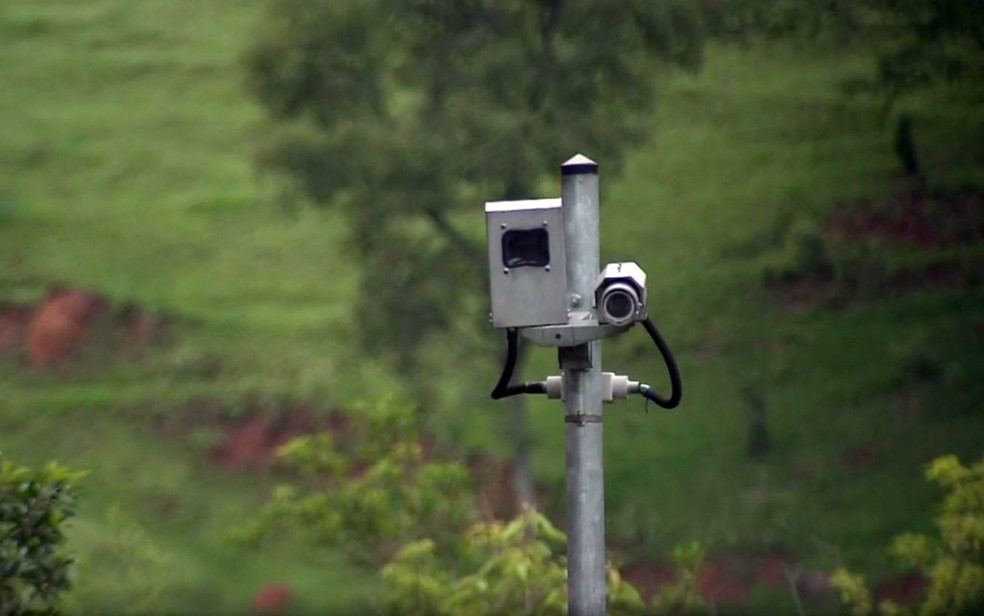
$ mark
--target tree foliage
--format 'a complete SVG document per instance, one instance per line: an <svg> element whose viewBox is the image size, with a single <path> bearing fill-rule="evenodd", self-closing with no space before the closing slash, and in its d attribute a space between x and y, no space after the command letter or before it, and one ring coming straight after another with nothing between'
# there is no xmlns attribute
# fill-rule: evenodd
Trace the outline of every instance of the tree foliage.
<svg viewBox="0 0 984 616"><path fill-rule="evenodd" d="M484 292L485 266L478 224L462 225L456 214L466 210L477 224L485 200L535 197L540 179L576 151L584 151L616 170L629 148L645 139L661 65L697 66L701 57L701 22L694 4L686 1L612 0L269 0L264 21L246 58L249 88L271 116L274 128L258 154L263 166L287 172L314 201L342 209L350 227L350 252L362 266L364 278L356 308L366 347L407 359L432 332L448 329L466 300ZM484 319L485 309L469 305L473 323Z"/></svg>
<svg viewBox="0 0 984 616"><path fill-rule="evenodd" d="M966 84L979 83L984 76L984 11L979 0L889 0L886 4L886 13L895 35L892 47L881 56L879 63L879 82L890 97L937 81L958 82Z"/></svg>
<svg viewBox="0 0 984 616"><path fill-rule="evenodd" d="M54 611L60 597L71 586L70 571L73 559L64 552L65 536L65 522L76 513L76 496L74 484L82 475L52 462L39 469L16 466L11 461L0 461L0 615Z"/></svg>
<svg viewBox="0 0 984 616"><path fill-rule="evenodd" d="M856 31L859 26L858 8L865 3L851 0L698 0L704 22L710 34L726 40L746 40L754 36L762 36L767 38L800 37L814 38L826 34L832 34L843 37Z"/></svg>
<svg viewBox="0 0 984 616"><path fill-rule="evenodd" d="M559 615L567 611L566 538L544 515L528 505L513 520L480 519L469 470L456 462L445 462L424 456L415 427L415 413L389 399L364 407L363 412L370 419L342 444L326 433L293 438L277 452L295 474L278 488L256 518L233 532L238 539L255 545L268 535L282 530L299 534L318 546L342 548L350 557L363 564L378 567L389 592L381 607L394 614ZM610 563L606 566L609 614L698 613L707 608L699 594L697 573L704 561L701 545L694 543L675 549L672 556L677 568L677 582L665 587L647 607L636 589Z"/></svg>
<svg viewBox="0 0 984 616"><path fill-rule="evenodd" d="M410 407L384 402L368 408L366 428L356 444L348 443L348 451L343 451L329 432L296 437L279 449L278 454L287 469L295 472L297 480L277 486L272 499L255 520L235 531L238 538L255 544L273 531L282 530L299 533L320 545L339 547L357 562L374 565L384 562L402 543L429 536L443 545L474 520L470 475L460 463L425 458Z"/></svg>
<svg viewBox="0 0 984 616"><path fill-rule="evenodd" d="M921 570L928 578L929 586L921 604L913 611L889 601L876 602L861 576L842 568L833 574L831 581L853 613L860 616L876 613L889 615L915 613L926 615L979 614L984 606L984 457L971 467L963 466L955 456L945 456L935 460L927 469L927 478L938 484L947 491L937 518L938 537L907 533L897 536L889 549L901 564Z"/></svg>
<svg viewBox="0 0 984 616"><path fill-rule="evenodd" d="M383 579L393 591L392 612L396 614L416 614L493 616L511 614L524 614L541 616L565 614L567 609L567 587L565 550L566 536L552 525L546 517L528 506L518 517L506 523L495 521L475 524L462 535L461 556L452 566L438 555L434 541L426 539L408 543L382 571ZM617 570L609 565L607 574L608 614L640 613L645 605L637 590L621 578Z"/></svg>

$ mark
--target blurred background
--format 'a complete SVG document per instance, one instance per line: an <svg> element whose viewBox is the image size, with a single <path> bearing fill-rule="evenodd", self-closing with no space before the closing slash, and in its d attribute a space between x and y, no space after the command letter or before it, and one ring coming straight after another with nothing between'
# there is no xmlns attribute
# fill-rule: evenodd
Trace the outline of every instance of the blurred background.
<svg viewBox="0 0 984 616"><path fill-rule="evenodd" d="M600 162L603 261L637 261L648 273L650 312L678 356L686 394L672 413L631 400L605 407L606 523L611 560L647 600L682 579L671 555L682 545L700 545L701 561L690 569L698 608L722 613L838 611L829 573L841 566L864 574L875 597L919 602L928 576L896 565L886 548L902 531L933 533L942 491L924 477L928 463L950 453L969 465L984 452L984 24L978 2L931 0L416 1L376 0L6 0L0 7L0 450L5 459L37 468L51 459L86 472L64 549L76 559L68 611L102 613L275 611L333 613L378 609L381 559L351 558L351 550L295 532L251 548L228 537L270 503L275 485L296 478L278 465L276 449L293 438L329 429L341 448L366 436L362 419L391 405L409 409L404 433L428 459L456 462L468 471L478 519L509 519L527 501L564 527L563 407L538 397L492 402L488 395L501 367L502 339L489 325L483 204L491 200L559 196L559 164L578 151ZM667 388L665 367L643 331L605 341L605 368ZM528 348L517 379L538 380L557 371L555 351ZM386 450L352 463L354 478Z"/></svg>

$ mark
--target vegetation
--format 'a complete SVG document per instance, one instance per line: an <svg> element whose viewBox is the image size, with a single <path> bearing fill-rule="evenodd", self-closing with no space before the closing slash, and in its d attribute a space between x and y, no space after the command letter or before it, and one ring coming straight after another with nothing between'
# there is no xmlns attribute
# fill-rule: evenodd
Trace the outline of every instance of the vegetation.
<svg viewBox="0 0 984 616"><path fill-rule="evenodd" d="M348 444L347 453L340 452L330 433L296 437L277 452L289 468L301 473L305 481L280 484L258 520L237 532L239 537L255 544L274 529L300 532L306 540L327 546L341 546L349 556L362 563L376 565L386 561L399 546L411 540L429 537L441 545L461 532L474 519L473 498L468 470L460 463L425 459L410 407L397 405L391 400L375 404L365 413L366 423L362 443Z"/></svg>
<svg viewBox="0 0 984 616"><path fill-rule="evenodd" d="M387 399L367 407L357 443L340 448L329 433L297 437L281 447L277 455L298 473L292 482L281 484L257 518L234 533L255 546L272 531L299 532L305 540L329 547L342 547L349 556L372 567L381 567L381 577L391 592L382 609L395 614L564 614L567 608L566 537L542 514L528 505L510 522L481 518L467 469L458 463L424 458L411 410ZM700 546L694 543L673 552L681 573L678 583L667 586L652 604L662 613L689 613L704 606L694 582L702 557ZM642 614L647 608L639 592L608 563L608 607L611 614Z"/></svg>
<svg viewBox="0 0 984 616"><path fill-rule="evenodd" d="M697 66L703 48L695 9L687 3L630 2L618 11L598 2L537 1L443 3L394 1L282 0L271 2L247 58L249 85L276 124L260 153L261 164L286 173L310 200L344 211L351 265L362 273L353 309L365 349L393 360L411 395L425 404L434 396L427 349L454 343L476 354L489 355L491 337L480 298L486 293L487 267L482 237L459 224L460 215L483 201L537 197L541 183L574 151L585 150L606 161L606 169L615 170L631 147L642 142L648 131L656 80L665 62ZM520 467L518 496L521 503L533 499L525 409L519 406L512 431ZM597 45L602 37L618 40L620 45Z"/></svg>
<svg viewBox="0 0 984 616"><path fill-rule="evenodd" d="M476 524L457 537L458 559L449 563L447 557L442 558L433 539L423 539L406 544L382 571L383 580L393 589L394 598L390 606L393 614L422 613L439 615L474 614L493 616L511 614L550 615L567 613L566 539L565 535L556 529L545 516L528 507L509 523L489 522ZM609 614L640 614L645 605L637 590L622 580L617 571L609 565L607 580L607 605Z"/></svg>
<svg viewBox="0 0 984 616"><path fill-rule="evenodd" d="M915 613L930 615L979 613L984 604L984 458L969 468L960 464L955 456L937 458L927 470L927 477L947 490L937 521L939 536L933 537L916 533L906 533L896 537L891 546L891 552L904 566L916 568L928 576L928 591ZM830 579L854 614L903 614L911 611L890 600L883 600L876 605L871 593L865 586L863 577L839 568Z"/></svg>
<svg viewBox="0 0 984 616"><path fill-rule="evenodd" d="M6 615L50 611L57 607L62 594L71 587L70 570L73 560L65 551L66 521L73 517L76 511L76 482L83 475L53 463L38 469L17 466L7 459L0 462L0 614Z"/></svg>
<svg viewBox="0 0 984 616"><path fill-rule="evenodd" d="M648 142L626 156L616 179L600 154L603 189L603 259L637 259L649 272L654 315L678 354L688 390L686 405L673 414L644 413L641 405L617 404L606 415L606 481L609 542L625 560L661 561L674 545L697 537L710 559L741 558L777 548L805 571L831 569L831 552L872 581L893 570L881 547L901 531L931 532L934 489L918 479L918 470L943 453L973 460L980 456L981 344L981 246L973 217L946 214L960 198L973 205L984 183L983 122L972 82L938 82L899 96L893 109L908 113L924 185L919 207L968 236L960 240L909 242L884 221L907 220L911 188L892 149L894 125L885 122L883 101L851 86L876 74L883 39L763 40L752 31L743 43L710 43L700 73L658 74ZM0 358L0 449L23 464L40 467L51 457L90 471L85 500L68 532L69 551L79 559L76 611L122 613L133 599L113 584L121 569L148 567L146 592L164 611L185 612L203 604L240 614L260 585L286 579L295 590L298 610L347 613L377 593L381 582L338 557L284 540L250 553L228 543L223 530L269 495L271 477L230 473L204 462L203 450L228 437L224 427L256 415L272 418L289 414L306 400L317 409L340 408L405 375L364 352L351 307L361 284L342 211L299 207L290 189L252 166L266 112L248 99L241 60L262 14L255 4L216 0L160 2L7 0L0 9L0 81L16 85L0 92L0 300L33 304L55 282L96 288L114 302L132 301L174 319L172 342L129 359L81 359L58 374L26 370L20 357ZM509 458L513 446L496 428L502 409L486 400L498 359L454 343L430 347L413 367L433 385L420 429L459 453L476 449ZM533 466L549 520L563 519L563 438L554 402L530 400L530 432L537 445ZM664 373L643 335L634 331L605 345L605 366L640 377ZM160 425L201 421L205 402L222 411L192 447ZM482 190L452 220L470 240L482 237ZM790 596L785 589L748 597L751 608L791 610ZM751 415L768 430L768 451L749 459L748 424ZM527 370L537 376L556 372L554 353L534 351ZM864 215L877 222L865 234L837 221ZM763 285L767 271L793 271L787 284ZM826 260L834 271L827 283L806 272ZM487 312L479 295L462 313L480 319ZM531 192L557 192L552 178Z"/></svg>

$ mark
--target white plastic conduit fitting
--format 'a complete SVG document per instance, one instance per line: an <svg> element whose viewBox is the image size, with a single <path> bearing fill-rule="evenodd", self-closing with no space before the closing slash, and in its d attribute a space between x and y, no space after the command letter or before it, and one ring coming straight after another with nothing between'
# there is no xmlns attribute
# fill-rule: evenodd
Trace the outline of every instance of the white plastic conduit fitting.
<svg viewBox="0 0 984 616"><path fill-rule="evenodd" d="M601 372L602 398L603 402L610 403L617 399L625 399L631 394L640 392L640 383L636 381L631 381L627 375L617 375L611 372ZM545 383L546 394L549 399L563 399L563 376L547 376Z"/></svg>

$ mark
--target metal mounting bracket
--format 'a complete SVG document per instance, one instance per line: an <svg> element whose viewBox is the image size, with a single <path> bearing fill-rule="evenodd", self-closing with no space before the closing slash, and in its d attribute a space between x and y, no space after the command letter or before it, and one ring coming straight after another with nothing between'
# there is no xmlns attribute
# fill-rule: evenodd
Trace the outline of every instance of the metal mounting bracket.
<svg viewBox="0 0 984 616"><path fill-rule="evenodd" d="M523 328L519 330L520 335L531 342L540 346L551 347L563 347L576 346L604 338L620 334L631 328L632 324L620 325L601 324L592 310L583 310L571 313L568 324L561 325L553 325Z"/></svg>

